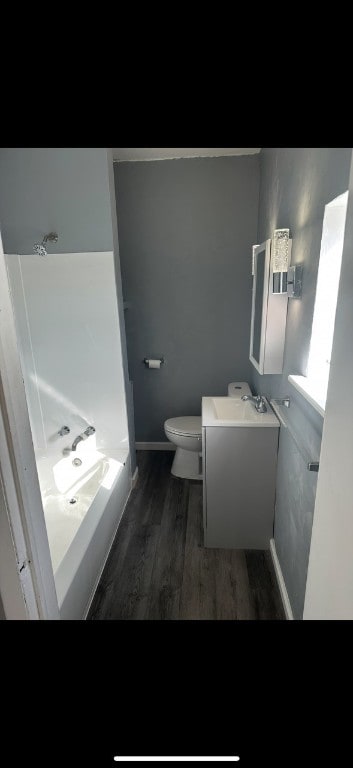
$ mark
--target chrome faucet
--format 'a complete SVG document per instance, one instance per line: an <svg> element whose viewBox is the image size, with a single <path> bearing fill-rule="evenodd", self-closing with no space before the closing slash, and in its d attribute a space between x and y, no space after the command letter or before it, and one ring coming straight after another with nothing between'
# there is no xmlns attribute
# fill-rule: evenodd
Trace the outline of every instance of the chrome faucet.
<svg viewBox="0 0 353 768"><path fill-rule="evenodd" d="M243 395L241 399L244 401L248 400L254 403L256 411L260 413L264 413L268 411L266 406L264 397L261 395L253 396L247 395Z"/></svg>
<svg viewBox="0 0 353 768"><path fill-rule="evenodd" d="M71 451L75 451L77 446L80 441L84 440L91 435L95 433L96 429L92 426L88 426L86 430L78 436L75 439L72 445L71 450Z"/></svg>

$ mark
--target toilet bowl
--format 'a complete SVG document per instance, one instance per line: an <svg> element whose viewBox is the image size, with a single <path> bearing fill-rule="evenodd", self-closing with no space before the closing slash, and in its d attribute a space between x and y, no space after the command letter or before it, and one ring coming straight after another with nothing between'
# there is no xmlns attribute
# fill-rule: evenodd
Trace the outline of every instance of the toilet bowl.
<svg viewBox="0 0 353 768"><path fill-rule="evenodd" d="M164 428L165 434L169 441L176 445L176 451L171 470L171 472L174 476L186 479L198 480L202 480L202 435L201 416L187 416L167 419L164 424ZM245 394L251 395L251 391L249 385L245 382L233 382L228 385L228 396L233 397L240 398Z"/></svg>
<svg viewBox="0 0 353 768"><path fill-rule="evenodd" d="M202 441L201 416L189 416L172 418L165 421L164 426L165 433L168 440L177 446L171 472L174 476L189 479L202 479L201 461Z"/></svg>

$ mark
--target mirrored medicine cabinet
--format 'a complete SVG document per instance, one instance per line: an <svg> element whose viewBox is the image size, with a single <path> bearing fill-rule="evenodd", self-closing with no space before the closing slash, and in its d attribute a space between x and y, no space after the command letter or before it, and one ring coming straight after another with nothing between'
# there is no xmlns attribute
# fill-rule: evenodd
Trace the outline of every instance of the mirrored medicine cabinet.
<svg viewBox="0 0 353 768"><path fill-rule="evenodd" d="M283 364L288 298L287 294L276 294L272 293L273 277L273 272L271 256L271 238L253 248L253 282L250 342L250 361L260 374L280 374L283 370Z"/></svg>

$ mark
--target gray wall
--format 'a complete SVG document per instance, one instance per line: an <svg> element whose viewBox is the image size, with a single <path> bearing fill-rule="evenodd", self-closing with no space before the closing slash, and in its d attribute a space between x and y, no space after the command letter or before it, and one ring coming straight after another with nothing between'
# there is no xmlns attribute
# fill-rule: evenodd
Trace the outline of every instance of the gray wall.
<svg viewBox="0 0 353 768"><path fill-rule="evenodd" d="M45 234L55 230L59 236L58 244L49 247L60 253L112 250L113 246L106 148L9 148L0 150L0 223L5 253L31 253L35 242L40 242Z"/></svg>
<svg viewBox="0 0 353 768"><path fill-rule="evenodd" d="M236 379L249 380L250 366L248 357L251 298L251 246L256 240L258 197L258 156L244 156L114 164L124 300L131 304L125 313L130 376L134 384L136 441L166 441L163 425L165 419L175 416L201 414L201 395L226 395L228 382ZM165 355L166 365L158 371L145 369L143 357L157 357Z"/></svg>
<svg viewBox="0 0 353 768"><path fill-rule="evenodd" d="M288 374L305 374L309 350L320 250L324 210L325 205L348 188L351 154L351 148L279 148L263 149L260 155L260 184L258 238L259 243L271 237L275 228L289 227L293 238L291 263L304 263L302 300L288 300L288 310L283 375L261 376L252 367L252 385L254 391L272 397L281 397L289 394L291 398L290 417L300 437L303 456L298 452L288 431L281 430L278 463L275 526L275 544L295 618L302 618L317 478L307 471L303 457L307 453L316 458L320 449L323 420L288 382Z"/></svg>

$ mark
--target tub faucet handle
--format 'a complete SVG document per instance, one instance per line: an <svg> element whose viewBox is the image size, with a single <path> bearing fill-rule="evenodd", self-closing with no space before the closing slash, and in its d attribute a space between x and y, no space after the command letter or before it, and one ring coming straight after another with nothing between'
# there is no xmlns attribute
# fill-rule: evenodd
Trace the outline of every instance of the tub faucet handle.
<svg viewBox="0 0 353 768"><path fill-rule="evenodd" d="M58 433L61 436L63 436L70 433L70 428L67 426L62 426Z"/></svg>
<svg viewBox="0 0 353 768"><path fill-rule="evenodd" d="M89 436L95 433L96 430L95 429L93 426L88 426L84 433L87 436Z"/></svg>

